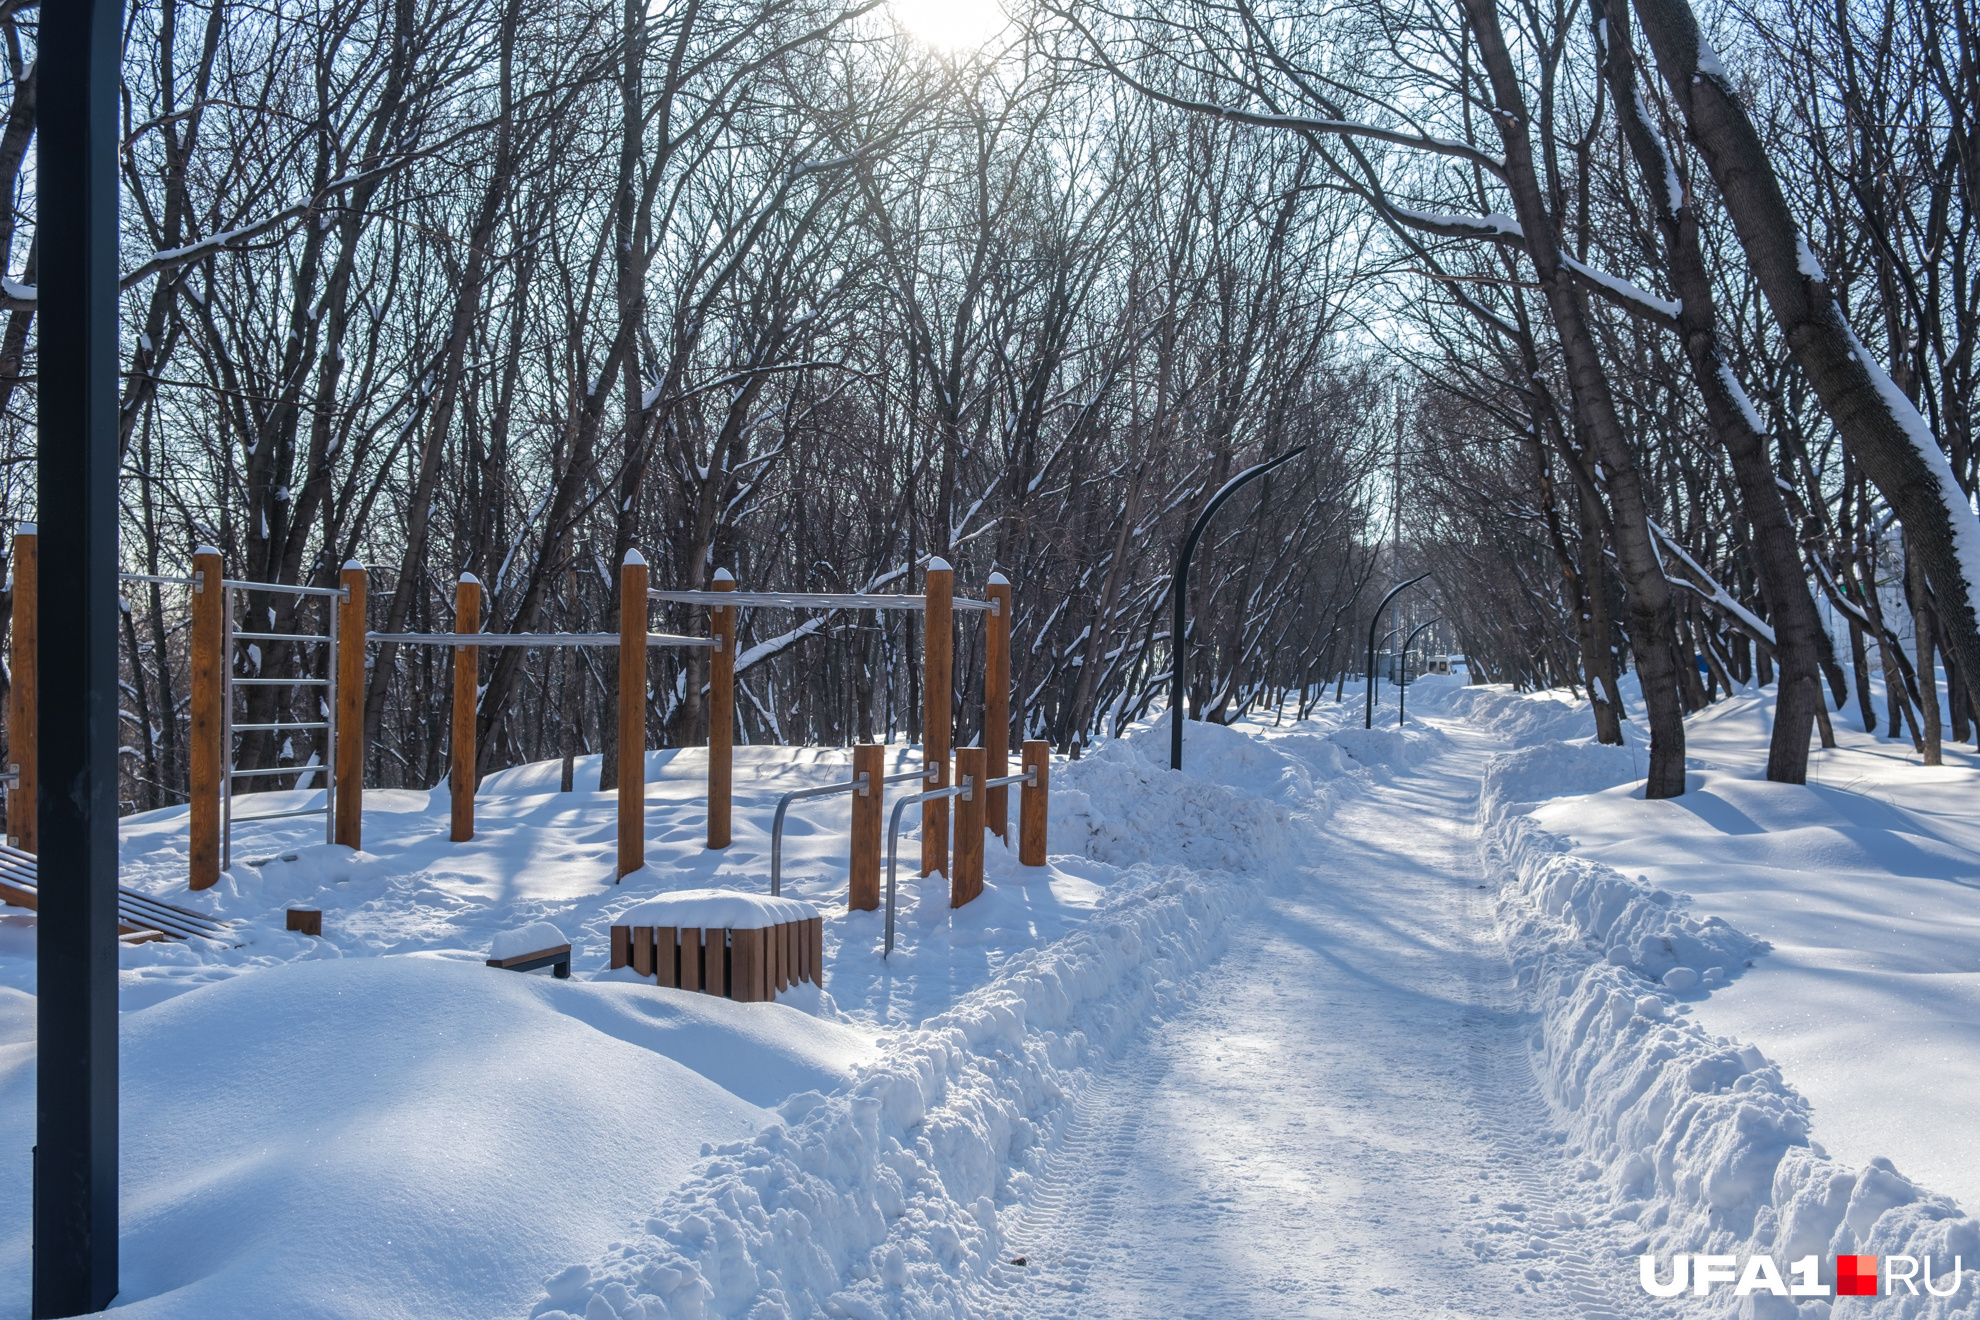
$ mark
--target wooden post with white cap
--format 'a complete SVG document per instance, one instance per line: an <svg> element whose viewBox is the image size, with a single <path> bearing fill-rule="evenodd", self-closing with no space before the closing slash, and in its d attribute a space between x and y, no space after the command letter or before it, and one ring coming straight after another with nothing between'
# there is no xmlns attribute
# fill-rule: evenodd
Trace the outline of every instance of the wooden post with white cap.
<svg viewBox="0 0 1980 1320"><path fill-rule="evenodd" d="M717 645L711 656L708 701L708 753L707 848L712 849L726 848L731 843L731 801L733 778L735 651L738 612L735 606L712 606L710 612L710 632ZM735 577L726 569L716 569L710 586L717 592L735 591Z"/></svg>
<svg viewBox="0 0 1980 1320"><path fill-rule="evenodd" d="M474 835L474 797L476 785L476 720L478 701L478 647L456 643L454 654L450 749L451 842L470 841ZM472 635L480 630L481 584L473 574L463 572L457 581L454 629L457 635Z"/></svg>
<svg viewBox="0 0 1980 1320"><path fill-rule="evenodd" d="M647 670L648 567L638 550L628 549L621 570L618 718L618 878L644 866L644 766Z"/></svg>
<svg viewBox="0 0 1980 1320"><path fill-rule="evenodd" d="M194 551L189 688L189 887L198 891L218 883L221 858L221 799L226 787L229 748L225 747L225 668L227 657L227 601L222 556L217 549L204 545Z"/></svg>
<svg viewBox="0 0 1980 1320"><path fill-rule="evenodd" d="M986 757L986 777L993 780L1008 775L1010 711L1010 647L1013 587L1001 571L990 574L986 592L992 608L986 619L986 635L983 746ZM990 788L984 806L985 826L1001 839L1007 839L1008 786Z"/></svg>
<svg viewBox="0 0 1980 1320"><path fill-rule="evenodd" d="M355 558L344 564L340 575L344 596L338 603L338 644L335 680L335 842L353 849L361 849L364 742L366 571Z"/></svg>
<svg viewBox="0 0 1980 1320"><path fill-rule="evenodd" d="M923 792L951 786L949 762L952 738L953 570L945 559L930 558L925 574L924 633ZM922 875L948 871L949 799L943 798L922 803Z"/></svg>

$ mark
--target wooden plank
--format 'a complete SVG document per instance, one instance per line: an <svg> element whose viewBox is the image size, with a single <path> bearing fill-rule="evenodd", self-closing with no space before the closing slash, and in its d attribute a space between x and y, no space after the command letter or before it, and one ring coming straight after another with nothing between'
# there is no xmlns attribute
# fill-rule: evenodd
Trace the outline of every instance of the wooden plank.
<svg viewBox="0 0 1980 1320"><path fill-rule="evenodd" d="M313 909L287 909L286 914L286 927L288 931L320 937L322 932L322 911Z"/></svg>
<svg viewBox="0 0 1980 1320"><path fill-rule="evenodd" d="M727 955L727 931L722 928L705 928L703 992L711 995L727 997L729 993Z"/></svg>
<svg viewBox="0 0 1980 1320"><path fill-rule="evenodd" d="M458 646L454 649L449 771L451 811L450 841L469 842L474 836L474 800L476 784L476 726L478 695L478 647ZM456 585L454 632L463 635L479 632L481 605L481 584L472 574L462 574Z"/></svg>
<svg viewBox="0 0 1980 1320"><path fill-rule="evenodd" d="M955 756L958 784L968 782L972 789L967 798L956 798L955 845L950 887L952 908L963 906L980 894L983 888L984 856L984 810L988 793L984 788L987 757L984 748L973 747L957 749Z"/></svg>
<svg viewBox="0 0 1980 1320"><path fill-rule="evenodd" d="M24 524L13 538L14 580L10 650L11 686L8 713L8 764L20 779L7 796L7 832L14 846L28 853L38 852L36 803L38 722L37 668L38 640L38 535L32 524Z"/></svg>
<svg viewBox="0 0 1980 1320"><path fill-rule="evenodd" d="M615 970L630 965L631 928L623 926L612 926L610 930L610 942L609 969Z"/></svg>
<svg viewBox="0 0 1980 1320"><path fill-rule="evenodd" d="M885 747L866 743L853 748L854 779L863 773L867 775L869 788L864 797L855 791L851 801L851 825L848 904L849 910L873 910L879 907L882 816L884 807Z"/></svg>
<svg viewBox="0 0 1980 1320"><path fill-rule="evenodd" d="M797 931L797 954L795 979L799 982L812 981L810 952L809 921L798 921L793 924Z"/></svg>
<svg viewBox="0 0 1980 1320"><path fill-rule="evenodd" d="M654 931L653 927L635 926L632 930L631 965L637 974L643 976L654 975L655 950Z"/></svg>
<svg viewBox="0 0 1980 1320"><path fill-rule="evenodd" d="M944 559L930 559L924 586L924 705L922 734L924 765L937 776L922 785L924 791L951 786L949 761L952 739L953 571ZM949 799L941 799L922 803L922 856L920 874L925 877L948 868Z"/></svg>
<svg viewBox="0 0 1980 1320"><path fill-rule="evenodd" d="M739 1002L760 1002L764 999L763 986L763 961L765 944L761 930L734 930L730 937L731 969L731 997Z"/></svg>
<svg viewBox="0 0 1980 1320"><path fill-rule="evenodd" d="M189 887L195 891L210 887L218 881L221 849L221 800L229 750L224 745L224 680L227 592L221 584L224 574L220 553L203 547L193 555L193 570L200 581L193 587L189 683Z"/></svg>
<svg viewBox="0 0 1980 1320"><path fill-rule="evenodd" d="M366 571L357 560L344 564L339 580L348 597L338 603L338 653L336 658L335 765L335 842L358 850L362 845L363 775L365 746L363 720L366 685Z"/></svg>
<svg viewBox="0 0 1980 1320"><path fill-rule="evenodd" d="M784 923L777 923L768 928L769 951L768 962L770 973L769 979L773 994L782 992L789 987L788 974L785 967L786 947L784 936Z"/></svg>
<svg viewBox="0 0 1980 1320"><path fill-rule="evenodd" d="M798 983L797 959L798 941L798 922L784 922L779 928L783 944L783 958L781 967L784 983L782 988L789 989Z"/></svg>
<svg viewBox="0 0 1980 1320"><path fill-rule="evenodd" d="M679 931L680 937L680 970L679 989L698 992L702 989L702 932L700 928L680 927Z"/></svg>
<svg viewBox="0 0 1980 1320"><path fill-rule="evenodd" d="M996 611L985 615L986 637L983 744L986 755L986 774L991 780L1008 776L1010 717L1010 627L1013 614L1012 586L1001 573L991 573L985 596L997 605ZM1002 839L1008 840L1008 786L990 789L984 810L986 827Z"/></svg>
<svg viewBox="0 0 1980 1320"><path fill-rule="evenodd" d="M486 965L497 968L506 969L522 963L534 961L538 959L569 953L572 946L568 943L501 959L486 959Z"/></svg>
<svg viewBox="0 0 1980 1320"><path fill-rule="evenodd" d="M680 932L674 927L655 927L654 932L654 976L661 987L673 988L679 986L680 962L678 941Z"/></svg>
<svg viewBox="0 0 1980 1320"><path fill-rule="evenodd" d="M1037 774L1035 783L1022 786L1020 806L1020 861L1022 865L1039 866L1045 865L1047 842L1047 810L1050 764L1050 743L1040 740L1027 740L1022 745L1022 767L1026 773L1036 766Z"/></svg>
<svg viewBox="0 0 1980 1320"><path fill-rule="evenodd" d="M629 550L620 572L620 638L619 649L617 834L618 874L621 878L644 866L644 762L647 692L648 568L638 551Z"/></svg>
<svg viewBox="0 0 1980 1320"><path fill-rule="evenodd" d="M810 953L811 981L822 989L825 984L823 957L822 924L822 917L812 917L806 923Z"/></svg>
<svg viewBox="0 0 1980 1320"><path fill-rule="evenodd" d="M738 611L735 607L710 607L710 633L719 643L711 654L708 706L708 757L707 848L726 848L731 843L731 813L733 762L735 650ZM725 569L717 569L711 584L712 591L731 592L737 587L733 576Z"/></svg>

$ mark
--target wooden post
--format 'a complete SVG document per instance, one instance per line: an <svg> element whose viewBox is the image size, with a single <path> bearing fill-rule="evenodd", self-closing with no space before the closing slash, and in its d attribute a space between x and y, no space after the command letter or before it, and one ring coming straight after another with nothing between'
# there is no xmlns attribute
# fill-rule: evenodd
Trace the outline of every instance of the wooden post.
<svg viewBox="0 0 1980 1320"><path fill-rule="evenodd" d="M334 715L336 738L335 786L335 842L359 850L362 845L363 770L365 755L364 735L366 598L367 576L362 564L354 559L343 564L340 583L346 595L338 604L337 698Z"/></svg>
<svg viewBox="0 0 1980 1320"><path fill-rule="evenodd" d="M476 721L478 701L478 647L457 643L454 654L450 754L451 842L470 841L474 835L474 799L476 784ZM480 630L481 585L475 576L464 572L457 583L454 631L458 634L474 634Z"/></svg>
<svg viewBox="0 0 1980 1320"><path fill-rule="evenodd" d="M631 928L622 926L612 926L610 930L609 968L614 970L628 966L631 960Z"/></svg>
<svg viewBox="0 0 1980 1320"><path fill-rule="evenodd" d="M678 927L654 927L653 932L654 962L654 976L661 987L674 988L679 984L680 958Z"/></svg>
<svg viewBox="0 0 1980 1320"><path fill-rule="evenodd" d="M12 681L8 713L9 773L15 777L7 799L7 830L11 845L29 853L37 852L36 786L38 607L38 538L36 524L21 523L13 539L13 594L10 666Z"/></svg>
<svg viewBox="0 0 1980 1320"><path fill-rule="evenodd" d="M710 609L710 631L718 646L711 656L708 701L708 751L707 848L724 849L731 843L731 803L733 776L735 649L738 610L732 606L717 606ZM712 589L719 592L734 591L737 583L727 569L717 569L713 576Z"/></svg>
<svg viewBox="0 0 1980 1320"><path fill-rule="evenodd" d="M853 768L855 781L862 774L867 775L867 785L852 796L848 910L875 910L880 902L880 858L885 769L885 748L877 744L864 744L853 748Z"/></svg>
<svg viewBox="0 0 1980 1320"><path fill-rule="evenodd" d="M708 926L705 930L703 993L725 998L729 992L728 988L727 949L725 928Z"/></svg>
<svg viewBox="0 0 1980 1320"><path fill-rule="evenodd" d="M760 1002L765 998L763 990L766 943L762 929L735 930L732 934L731 998L739 1002Z"/></svg>
<svg viewBox="0 0 1980 1320"><path fill-rule="evenodd" d="M638 550L628 550L621 571L618 718L618 875L620 879L644 866L644 754L647 684L648 567Z"/></svg>
<svg viewBox="0 0 1980 1320"><path fill-rule="evenodd" d="M700 928L680 927L679 932L679 989L698 992L702 989L702 932Z"/></svg>
<svg viewBox="0 0 1980 1320"><path fill-rule="evenodd" d="M923 782L923 792L949 787L952 720L953 569L944 559L931 557L925 575L923 759L928 776ZM941 799L922 803L922 876L948 870L949 799Z"/></svg>
<svg viewBox="0 0 1980 1320"><path fill-rule="evenodd" d="M224 740L226 593L221 555L217 549L202 546L194 552L191 633L189 763L190 889L201 890L216 884L220 871L220 814L228 752Z"/></svg>
<svg viewBox="0 0 1980 1320"><path fill-rule="evenodd" d="M1029 866L1043 866L1046 859L1050 748L1049 741L1028 739L1022 745L1022 768L1027 773L1035 766L1037 771L1036 782L1022 786L1020 809L1020 863Z"/></svg>
<svg viewBox="0 0 1980 1320"><path fill-rule="evenodd" d="M955 832L955 854L951 880L951 908L963 906L982 892L984 865L984 813L988 792L983 786L988 777L985 773L986 753L980 746L956 750L955 767L958 784L967 784L970 792L956 799Z"/></svg>
<svg viewBox="0 0 1980 1320"><path fill-rule="evenodd" d="M993 779L1008 776L1010 715L1010 641L1013 604L1011 584L1001 572L991 573L986 592L994 611L986 616L986 641L983 744L986 755L986 778ZM1008 787L990 789L983 809L987 828L1007 842Z"/></svg>
<svg viewBox="0 0 1980 1320"><path fill-rule="evenodd" d="M636 926L631 928L631 966L639 976L653 975L654 951L654 932L652 927Z"/></svg>

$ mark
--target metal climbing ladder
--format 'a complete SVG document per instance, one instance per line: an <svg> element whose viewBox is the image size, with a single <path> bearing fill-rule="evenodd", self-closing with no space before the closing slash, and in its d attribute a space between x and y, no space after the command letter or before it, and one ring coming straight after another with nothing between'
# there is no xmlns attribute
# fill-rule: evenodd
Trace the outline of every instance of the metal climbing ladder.
<svg viewBox="0 0 1980 1320"><path fill-rule="evenodd" d="M337 604L349 599L347 589L223 580L223 616L225 628L222 671L222 741L225 757L221 812L222 870L231 866L231 832L234 824L324 814L326 843L335 841L336 763L336 676L340 641ZM321 633L279 632L242 629L235 625L235 592L246 590L322 599L325 622ZM325 791L324 805L236 816L234 807L235 781L256 777L320 774ZM320 765L240 769L236 764L235 735L258 732L283 733L323 731L322 756ZM324 676L266 677L259 672L247 677L236 676L237 644L281 642L302 645L326 643ZM284 686L319 692L316 719L237 722L235 716L235 689Z"/></svg>

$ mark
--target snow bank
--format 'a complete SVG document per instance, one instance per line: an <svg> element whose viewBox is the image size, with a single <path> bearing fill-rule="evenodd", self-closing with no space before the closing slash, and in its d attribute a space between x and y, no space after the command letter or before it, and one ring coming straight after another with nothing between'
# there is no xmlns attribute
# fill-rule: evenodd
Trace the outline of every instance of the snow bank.
<svg viewBox="0 0 1980 1320"><path fill-rule="evenodd" d="M911 1032L882 1041L886 1059L866 1070L847 1095L798 1094L782 1106L783 1125L771 1125L754 1138L705 1149L706 1162L645 1226L645 1236L547 1280L535 1320L654 1320L699 1316L974 1314L973 1298L1002 1260L995 1209L1020 1195L1084 1069L1099 1061L1186 994L1179 978L1220 950L1225 923L1251 896L1231 878L1174 873L1115 888L1082 930L1040 951L1017 956L994 980Z"/></svg>
<svg viewBox="0 0 1980 1320"><path fill-rule="evenodd" d="M1239 728L1187 724L1184 774L1169 771L1167 725L1159 720L1053 767L1050 885L1094 904L1081 926L1039 948L1019 950L944 1010L879 1040L883 1054L845 1094L799 1093L780 1106L784 1124L704 1151L705 1161L629 1242L549 1278L533 1320L675 1320L692 1316L977 1316L993 1302L1005 1258L997 1213L1024 1195L1088 1073L1189 997L1191 974L1222 952L1227 924L1305 849L1334 801L1373 774L1429 757L1445 740L1433 730L1282 734L1265 741ZM887 971L869 971L855 957L834 985L862 976L934 978L963 960L979 924L1006 926L1042 878L991 847L984 896L952 912L940 886L904 891L900 944Z"/></svg>
<svg viewBox="0 0 1980 1320"><path fill-rule="evenodd" d="M1634 1253L1770 1254L1781 1264L1814 1253L1827 1283L1837 1254L1930 1256L1941 1274L1953 1256L1980 1261L1980 1227L1949 1200L1923 1191L1881 1158L1852 1170L1810 1139L1811 1107L1757 1048L1705 1031L1691 1013L1705 993L1743 971L1767 947L1717 918L1697 918L1684 900L1571 852L1568 838L1547 831L1526 811L1538 800L1627 782L1635 776L1627 749L1547 742L1495 758L1488 764L1481 803L1481 851L1506 881L1499 900L1501 930L1514 964L1516 985L1541 1022L1532 1042L1535 1072L1586 1178L1604 1191L1614 1220L1642 1227ZM1867 1303L1862 1314L1931 1318L1980 1316L1971 1275L1952 1298L1896 1296ZM1830 1303L1756 1295L1744 1300L1722 1288L1693 1305L1715 1312L1828 1320Z"/></svg>

